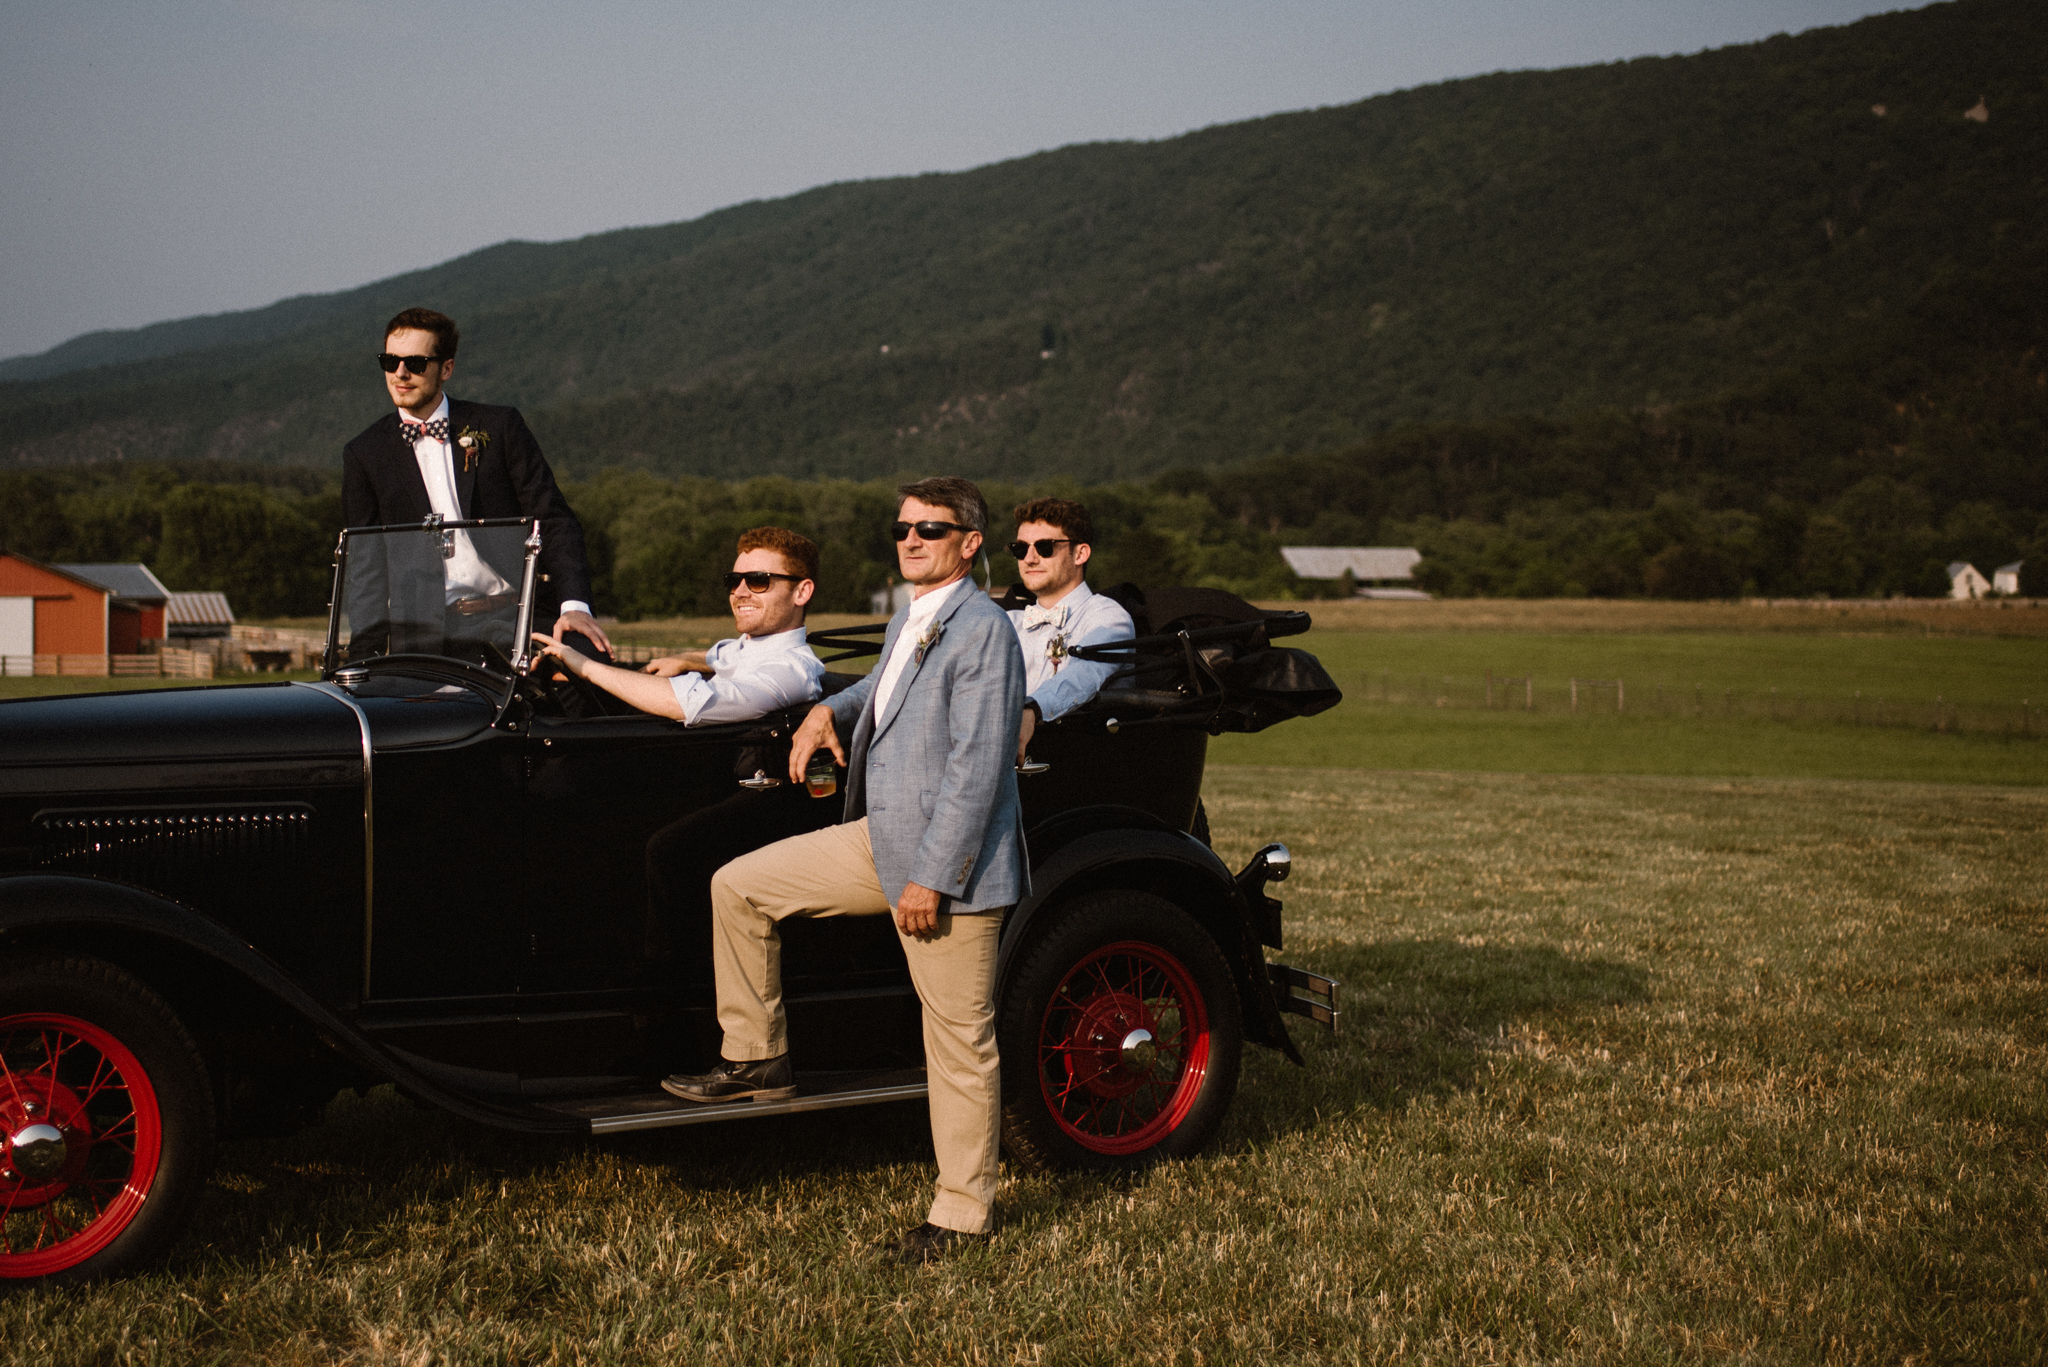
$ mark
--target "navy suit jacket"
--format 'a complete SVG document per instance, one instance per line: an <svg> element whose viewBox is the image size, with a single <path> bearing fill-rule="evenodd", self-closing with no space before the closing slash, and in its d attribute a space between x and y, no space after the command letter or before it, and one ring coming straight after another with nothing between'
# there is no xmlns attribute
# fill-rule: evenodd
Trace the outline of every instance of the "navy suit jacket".
<svg viewBox="0 0 2048 1367"><path fill-rule="evenodd" d="M537 517L541 524L542 545L539 568L546 581L537 590L536 626L550 626L562 600L592 601L591 584L583 534L529 428L515 408L450 399L449 419L451 439L470 429L488 437L467 470L464 450L458 446L454 462L455 487L464 519ZM351 527L420 522L433 512L413 447L403 439L395 408L347 444L344 451L343 496L345 521ZM516 583L519 576L515 565L507 577Z"/></svg>

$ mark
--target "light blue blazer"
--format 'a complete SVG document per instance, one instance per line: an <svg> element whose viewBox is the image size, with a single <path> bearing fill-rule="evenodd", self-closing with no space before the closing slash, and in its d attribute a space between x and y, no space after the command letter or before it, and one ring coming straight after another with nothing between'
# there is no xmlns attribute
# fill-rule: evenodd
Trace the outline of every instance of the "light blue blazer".
<svg viewBox="0 0 2048 1367"><path fill-rule="evenodd" d="M893 905L912 880L946 896L942 911L964 913L1009 907L1029 894L1030 882L1014 763L1024 696L1024 665L1009 618L969 579L932 619L940 634L919 661L908 663L883 716L874 715L873 693L909 613L900 608L888 625L883 654L871 674L828 700L843 741L850 733L845 820L868 817L876 872L883 891Z"/></svg>

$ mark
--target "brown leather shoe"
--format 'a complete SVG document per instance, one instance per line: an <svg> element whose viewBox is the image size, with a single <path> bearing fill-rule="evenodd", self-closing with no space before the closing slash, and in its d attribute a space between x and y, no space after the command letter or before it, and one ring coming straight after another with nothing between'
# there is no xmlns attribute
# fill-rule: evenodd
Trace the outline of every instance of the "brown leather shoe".
<svg viewBox="0 0 2048 1367"><path fill-rule="evenodd" d="M907 1265L919 1265L936 1261L968 1246L988 1242L988 1234L973 1234L937 1226L927 1222L910 1230L884 1247L883 1258L885 1262Z"/></svg>
<svg viewBox="0 0 2048 1367"><path fill-rule="evenodd" d="M694 1075L676 1074L666 1079L660 1084L667 1093L688 1101L702 1103L783 1100L797 1093L789 1057L786 1053L771 1059L745 1062L724 1060L710 1072Z"/></svg>

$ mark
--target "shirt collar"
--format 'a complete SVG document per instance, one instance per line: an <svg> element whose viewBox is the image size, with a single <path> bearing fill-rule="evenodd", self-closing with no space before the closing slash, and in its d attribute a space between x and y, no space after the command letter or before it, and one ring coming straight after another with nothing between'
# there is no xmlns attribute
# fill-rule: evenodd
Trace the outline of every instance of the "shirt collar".
<svg viewBox="0 0 2048 1367"><path fill-rule="evenodd" d="M801 648L807 644L807 627L800 626L786 631L759 637L744 633L730 641L743 650L752 647L764 649L790 649Z"/></svg>
<svg viewBox="0 0 2048 1367"><path fill-rule="evenodd" d="M444 391L435 410L425 422L448 419L450 412L450 399ZM413 418L409 412L399 410L402 431L405 423L423 421Z"/></svg>
<svg viewBox="0 0 2048 1367"><path fill-rule="evenodd" d="M1075 616L1086 601L1094 595L1084 579L1078 583L1055 603L1046 606L1052 609L1065 608L1069 610L1069 621Z"/></svg>
<svg viewBox="0 0 2048 1367"><path fill-rule="evenodd" d="M941 589L913 598L909 608L909 620L922 621L936 615L939 610L961 585L972 582L972 575L968 574Z"/></svg>

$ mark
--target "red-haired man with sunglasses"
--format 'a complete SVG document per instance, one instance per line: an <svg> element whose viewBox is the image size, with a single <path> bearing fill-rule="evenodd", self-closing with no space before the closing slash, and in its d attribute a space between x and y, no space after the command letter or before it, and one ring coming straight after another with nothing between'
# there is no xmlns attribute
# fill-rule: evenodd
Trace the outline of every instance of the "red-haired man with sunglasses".
<svg viewBox="0 0 2048 1367"><path fill-rule="evenodd" d="M591 583L582 530L518 409L451 399L443 389L454 368L460 333L451 317L429 309L409 307L390 320L379 360L394 408L344 447L343 512L348 527L417 523L435 513L444 521L531 516L540 520L542 541L536 621L554 621L554 633L583 654L609 658L610 644L591 611ZM491 565L478 555L467 534L457 532L447 567L449 604L468 597L493 597L517 590L517 567Z"/></svg>
<svg viewBox="0 0 2048 1367"><path fill-rule="evenodd" d="M638 672L584 658L555 635L535 634L533 642L568 671L643 711L697 725L755 719L782 708L820 698L825 667L807 644L806 608L815 591L820 552L810 539L778 527L759 527L741 534L737 556L725 580L738 637L722 640L708 650L655 659Z"/></svg>
<svg viewBox="0 0 2048 1367"><path fill-rule="evenodd" d="M643 711L698 725L749 720L822 697L825 667L807 643L806 614L819 574L819 548L807 538L776 526L744 531L725 583L738 635L703 651L656 659L639 672L587 659L553 637L535 634L534 643L566 669ZM813 802L800 782L762 790L743 790L658 830L646 846L645 865L649 897L645 953L687 986L712 984L710 876L724 863L754 849L837 820L841 801Z"/></svg>

